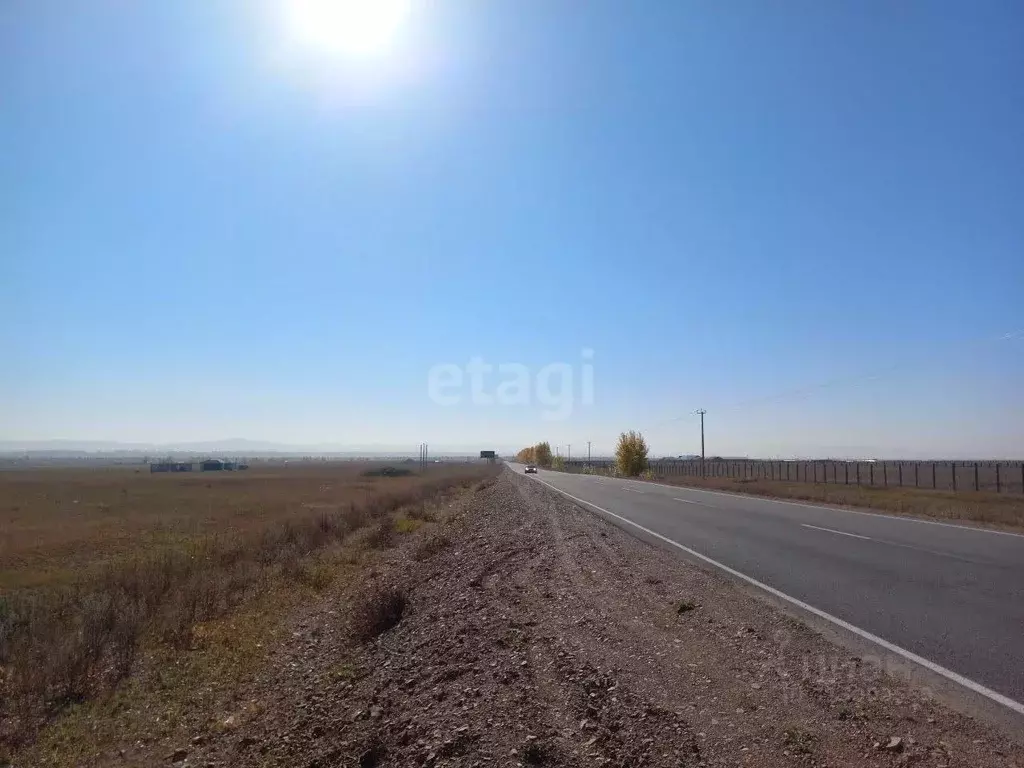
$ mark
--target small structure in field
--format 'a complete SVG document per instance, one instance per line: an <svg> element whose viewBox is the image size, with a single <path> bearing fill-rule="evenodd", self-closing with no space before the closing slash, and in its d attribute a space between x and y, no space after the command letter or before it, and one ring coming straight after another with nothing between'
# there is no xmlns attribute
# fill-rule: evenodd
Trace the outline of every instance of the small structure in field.
<svg viewBox="0 0 1024 768"><path fill-rule="evenodd" d="M189 462L164 461L162 462L150 462L149 467L151 473L162 472L189 472L193 471L193 464Z"/></svg>
<svg viewBox="0 0 1024 768"><path fill-rule="evenodd" d="M211 458L202 461L200 465L202 471L231 471L248 469L248 465L232 460L215 458Z"/></svg>

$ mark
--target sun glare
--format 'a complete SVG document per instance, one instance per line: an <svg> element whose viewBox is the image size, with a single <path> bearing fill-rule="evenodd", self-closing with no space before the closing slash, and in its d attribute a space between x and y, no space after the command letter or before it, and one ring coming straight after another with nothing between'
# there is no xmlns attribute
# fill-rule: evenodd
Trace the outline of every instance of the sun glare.
<svg viewBox="0 0 1024 768"><path fill-rule="evenodd" d="M285 0L286 19L291 33L301 45L317 49L325 53L352 56L373 56L385 53L391 46L409 12L409 0Z"/></svg>

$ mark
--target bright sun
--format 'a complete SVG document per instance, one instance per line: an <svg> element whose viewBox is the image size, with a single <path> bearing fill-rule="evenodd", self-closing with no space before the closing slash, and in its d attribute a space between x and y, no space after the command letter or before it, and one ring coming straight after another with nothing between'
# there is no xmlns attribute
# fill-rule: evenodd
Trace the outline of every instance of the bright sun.
<svg viewBox="0 0 1024 768"><path fill-rule="evenodd" d="M371 56L386 53L409 13L410 0L285 0L286 19L291 32L298 42L326 53L354 56Z"/></svg>

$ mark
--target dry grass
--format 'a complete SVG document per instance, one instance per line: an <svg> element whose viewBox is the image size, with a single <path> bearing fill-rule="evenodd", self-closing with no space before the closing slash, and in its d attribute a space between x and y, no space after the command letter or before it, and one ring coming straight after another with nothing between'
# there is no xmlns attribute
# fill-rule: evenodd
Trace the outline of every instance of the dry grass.
<svg viewBox="0 0 1024 768"><path fill-rule="evenodd" d="M384 586L377 586L369 588L359 596L352 609L351 628L353 637L360 642L369 642L395 626L401 621L408 603L408 598L404 591L396 587Z"/></svg>
<svg viewBox="0 0 1024 768"><path fill-rule="evenodd" d="M422 562L432 558L451 545L451 540L443 534L438 533L429 535L420 539L416 544L413 549L412 555L414 560Z"/></svg>
<svg viewBox="0 0 1024 768"><path fill-rule="evenodd" d="M0 472L0 590L67 582L76 579L83 567L115 559L142 549L153 550L167 544L172 548L204 536L244 535L265 528L268 522L324 515L394 499L415 504L429 485L445 486L451 478L478 471L466 465L438 465L424 476L394 477L363 477L367 464L354 463L293 465L232 473L149 474L132 467L84 469L53 469Z"/></svg>
<svg viewBox="0 0 1024 768"><path fill-rule="evenodd" d="M935 519L962 522L974 522L1012 529L1024 529L1024 496L967 491L958 492L900 487L879 487L808 483L759 479L656 477L652 478L657 482L688 487L705 488L770 497L792 499L926 517Z"/></svg>
<svg viewBox="0 0 1024 768"><path fill-rule="evenodd" d="M40 725L68 706L114 689L132 671L140 646L160 647L172 656L195 646L197 629L228 617L284 583L313 591L330 585L338 568L323 554L361 528L372 526L369 540L388 547L396 534L389 513L402 508L421 509L442 492L479 483L484 468L473 466L439 467L422 476L364 478L365 464L296 466L274 471L232 474L161 475L137 474L130 469L54 470L0 473L0 755L29 741Z"/></svg>

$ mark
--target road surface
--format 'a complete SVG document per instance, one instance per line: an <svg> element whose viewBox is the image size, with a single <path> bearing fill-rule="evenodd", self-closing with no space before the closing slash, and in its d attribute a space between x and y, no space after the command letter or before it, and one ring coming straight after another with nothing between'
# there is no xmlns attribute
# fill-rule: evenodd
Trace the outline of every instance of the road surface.
<svg viewBox="0 0 1024 768"><path fill-rule="evenodd" d="M999 703L1023 714L1024 703L1024 536L974 528L755 497L596 476L540 471L537 479L619 518L618 524L637 533L635 525L810 606L1010 699ZM522 472L524 466L512 464L514 471Z"/></svg>

